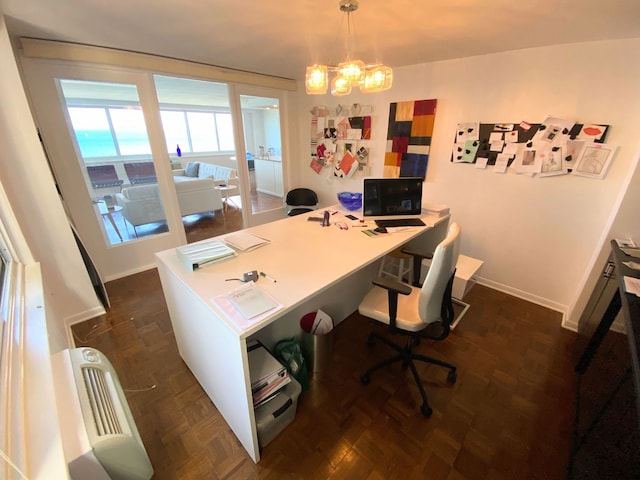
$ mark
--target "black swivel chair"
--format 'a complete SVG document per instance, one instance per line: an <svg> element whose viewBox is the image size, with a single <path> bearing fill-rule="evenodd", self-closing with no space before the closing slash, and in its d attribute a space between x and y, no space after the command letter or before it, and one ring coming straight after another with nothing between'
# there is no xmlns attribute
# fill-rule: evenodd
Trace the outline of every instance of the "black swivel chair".
<svg viewBox="0 0 640 480"><path fill-rule="evenodd" d="M450 384L456 382L456 366L413 351L413 347L419 344L420 339L444 340L450 332L450 325L454 318L454 312L451 296L456 264L459 252L460 228L456 222L449 226L446 238L436 247L427 275L422 286L410 286L392 279L379 277L373 281L374 286L359 304L359 314L380 322L389 325L389 333L407 336L406 343L403 347L391 341L388 337L374 332L370 333L368 343L372 345L379 340L398 352L395 356L377 364L367 370L361 377L361 382L365 385L369 384L371 372L396 362L402 362L402 369L410 368L423 400L421 411L428 418L432 414L422 382L413 361L422 361L449 369L447 380ZM419 285L420 270L414 272L414 284ZM431 255L418 255L418 258L427 258ZM417 252L404 250L416 256Z"/></svg>
<svg viewBox="0 0 640 480"><path fill-rule="evenodd" d="M306 188L295 188L288 192L285 199L285 205L287 209L287 216L293 216L308 212L316 209L318 204L318 199L317 195L313 190Z"/></svg>

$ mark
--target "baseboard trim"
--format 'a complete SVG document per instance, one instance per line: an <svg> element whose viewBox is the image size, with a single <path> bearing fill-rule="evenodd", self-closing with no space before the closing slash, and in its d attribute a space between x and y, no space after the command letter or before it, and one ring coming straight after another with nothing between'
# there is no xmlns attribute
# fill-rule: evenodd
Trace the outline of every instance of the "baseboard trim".
<svg viewBox="0 0 640 480"><path fill-rule="evenodd" d="M76 314L71 317L66 318L64 322L67 341L69 348L76 348L75 341L72 330L72 326L86 321L101 315L105 315L106 311L103 307L96 307L77 314Z"/></svg>
<svg viewBox="0 0 640 480"><path fill-rule="evenodd" d="M566 322L568 307L565 305L560 304L549 299L532 294L482 277L478 277L477 282L479 284L493 289L513 296L547 308L562 314L562 319L561 326L570 330L577 331L577 326L573 327Z"/></svg>

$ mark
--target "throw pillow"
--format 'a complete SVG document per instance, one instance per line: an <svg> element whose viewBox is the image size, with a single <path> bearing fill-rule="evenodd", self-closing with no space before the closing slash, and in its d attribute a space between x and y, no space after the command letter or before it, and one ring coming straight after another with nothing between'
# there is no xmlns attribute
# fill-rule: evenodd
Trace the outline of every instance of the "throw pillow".
<svg viewBox="0 0 640 480"><path fill-rule="evenodd" d="M197 162L188 162L185 166L185 176L190 177L198 177L199 169L199 163Z"/></svg>

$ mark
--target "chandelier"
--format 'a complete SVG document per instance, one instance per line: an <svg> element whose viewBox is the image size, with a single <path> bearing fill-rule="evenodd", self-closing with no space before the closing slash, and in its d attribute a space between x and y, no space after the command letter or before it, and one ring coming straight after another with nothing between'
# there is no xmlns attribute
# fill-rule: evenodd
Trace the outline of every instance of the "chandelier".
<svg viewBox="0 0 640 480"><path fill-rule="evenodd" d="M340 11L347 14L348 43L346 60L335 66L316 64L307 67L305 81L306 93L310 95L321 94L326 94L330 86L332 95L337 96L347 95L351 93L353 87L359 87L363 93L371 93L380 92L391 88L393 74L391 68L380 64L366 65L363 61L352 59L351 54L351 28L352 24L351 13L358 9L358 0L341 0L339 5ZM329 83L329 73L335 75Z"/></svg>

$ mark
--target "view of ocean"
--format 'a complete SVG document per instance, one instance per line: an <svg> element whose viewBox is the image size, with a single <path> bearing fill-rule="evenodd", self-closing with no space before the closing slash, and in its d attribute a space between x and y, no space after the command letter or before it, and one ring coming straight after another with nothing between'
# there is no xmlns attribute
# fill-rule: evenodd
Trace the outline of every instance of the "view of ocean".
<svg viewBox="0 0 640 480"><path fill-rule="evenodd" d="M116 156L117 153L110 130L76 130L76 138L83 158L88 158ZM116 134L121 155L151 154L151 150L149 144L146 134L138 132L126 132Z"/></svg>

